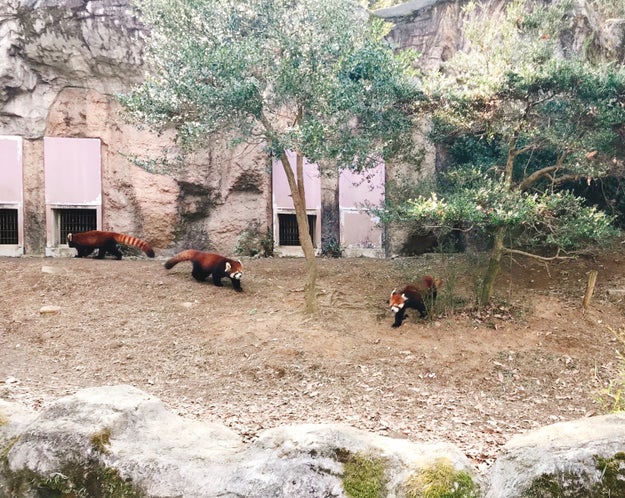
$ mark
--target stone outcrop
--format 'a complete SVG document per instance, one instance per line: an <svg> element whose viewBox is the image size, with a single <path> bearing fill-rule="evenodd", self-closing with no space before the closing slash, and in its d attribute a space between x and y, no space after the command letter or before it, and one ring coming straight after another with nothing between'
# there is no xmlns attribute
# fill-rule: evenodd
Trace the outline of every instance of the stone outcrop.
<svg viewBox="0 0 625 498"><path fill-rule="evenodd" d="M414 0L392 7L379 10L375 13L395 25L389 36L398 47L415 49L421 56L419 61L422 66L430 69L439 67L441 63L451 58L456 52L467 48L467 41L461 28L467 19L464 8L470 0ZM625 62L625 19L603 19L589 8L585 0L576 0L573 4L574 14L571 19L571 23L560 42L561 49L564 55L585 53L590 57ZM500 16L508 1L485 2L483 16L494 19Z"/></svg>
<svg viewBox="0 0 625 498"><path fill-rule="evenodd" d="M513 437L506 445L489 472L490 479L486 498L515 498L523 496L583 496L587 497L612 496L625 496L625 412L608 416L596 417L555 424Z"/></svg>
<svg viewBox="0 0 625 498"><path fill-rule="evenodd" d="M420 444L373 435L344 425L305 425L287 426L265 431L253 443L245 444L238 435L221 425L185 420L167 411L158 399L127 385L110 387L90 388L53 402L35 418L8 404L0 404L0 413L6 422L0 425L0 479L0 496L34 496L34 489L90 489L91 496L99 496L92 482L84 476L99 475L101 485L130 487L148 497L276 497L345 497L342 482L344 475L343 461L355 455L378 460L382 463L388 496L403 496L402 485L409 475L428 463L442 458L459 471L472 472L468 459L450 444ZM104 475L114 482L104 483Z"/></svg>
<svg viewBox="0 0 625 498"><path fill-rule="evenodd" d="M0 135L17 135L23 138L25 253L43 254L45 245L46 221L43 170L43 137L97 138L101 141L103 229L134 234L150 242L161 255L192 246L199 249L233 252L242 233L250 228L264 235L270 220L270 177L266 174L268 159L261 149L232 150L214 141L205 149L183 157L183 167L151 172L137 165L166 160L175 165L182 155L170 134L159 135L126 122L116 96L129 90L143 79L146 40L149 35L129 0L52 1L40 0L9 0L0 4Z"/></svg>
<svg viewBox="0 0 625 498"><path fill-rule="evenodd" d="M128 89L129 85L141 81L146 32L138 20L136 13L127 0L59 1L33 0L9 0L0 5L0 116L0 128L3 134L19 135L32 139L41 137L46 127L48 113L62 89L69 87L89 89L103 95L114 95Z"/></svg>
<svg viewBox="0 0 625 498"><path fill-rule="evenodd" d="M0 401L0 496L40 497L42 490L101 496L103 488L120 490L115 496L171 497L175 496L208 497L293 498L344 497L347 479L372 477L361 468L353 474L353 463L378 461L381 471L379 482L385 497L421 496L408 493L410 482L430 469L443 465L455 472L459 483L470 483L462 497L508 498L559 496L623 496L625 492L625 413L554 424L514 437L503 449L501 455L483 476L479 476L466 457L453 445L446 443L419 443L375 435L345 425L329 424L292 425L265 430L250 444L224 425L184 419L168 411L157 398L128 385L86 388L52 403L37 414L17 404Z"/></svg>

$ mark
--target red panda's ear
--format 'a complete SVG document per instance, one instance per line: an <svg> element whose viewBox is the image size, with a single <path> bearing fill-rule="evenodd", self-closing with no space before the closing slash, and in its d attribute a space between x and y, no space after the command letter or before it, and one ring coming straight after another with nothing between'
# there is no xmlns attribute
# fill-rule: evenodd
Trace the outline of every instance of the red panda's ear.
<svg viewBox="0 0 625 498"><path fill-rule="evenodd" d="M391 297L396 294L397 290L395 287L391 293Z"/></svg>
<svg viewBox="0 0 625 498"><path fill-rule="evenodd" d="M226 262L225 269L227 272L230 271L231 267L231 264L228 262Z"/></svg>

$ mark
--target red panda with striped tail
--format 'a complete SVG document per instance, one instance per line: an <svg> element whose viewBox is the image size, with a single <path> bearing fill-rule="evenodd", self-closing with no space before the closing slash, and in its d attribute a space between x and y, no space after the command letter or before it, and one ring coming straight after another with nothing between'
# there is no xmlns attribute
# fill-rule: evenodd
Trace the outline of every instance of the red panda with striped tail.
<svg viewBox="0 0 625 498"><path fill-rule="evenodd" d="M225 277L230 278L234 290L238 292L242 292L241 283L243 268L241 261L227 258L218 254L210 253L190 249L180 252L165 262L165 268L170 269L177 264L181 262L188 261L192 261L192 276L199 282L203 282L210 275L212 275L213 284L219 287L223 286L221 280Z"/></svg>
<svg viewBox="0 0 625 498"><path fill-rule="evenodd" d="M89 256L95 249L98 249L97 259L103 259L107 253L115 256L117 260L122 260L122 254L116 244L140 248L148 257L153 258L155 255L153 250L149 244L133 236L113 232L93 230L91 231L76 233L67 235L67 242L69 247L78 249L76 257L80 258Z"/></svg>

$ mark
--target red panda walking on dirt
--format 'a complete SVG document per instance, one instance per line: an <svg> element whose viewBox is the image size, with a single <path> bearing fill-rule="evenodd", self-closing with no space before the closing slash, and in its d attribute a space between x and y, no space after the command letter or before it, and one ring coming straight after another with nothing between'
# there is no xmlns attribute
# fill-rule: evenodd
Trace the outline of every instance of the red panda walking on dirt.
<svg viewBox="0 0 625 498"><path fill-rule="evenodd" d="M155 255L149 244L135 237L123 234L112 232L94 230L90 231L77 233L67 235L67 242L69 247L78 249L76 257L80 258L89 256L95 249L98 249L97 259L103 259L107 252L112 255L118 260L122 260L122 254L118 249L117 244L137 247L141 249L148 257L153 258Z"/></svg>
<svg viewBox="0 0 625 498"><path fill-rule="evenodd" d="M423 277L421 284L419 286L411 285L407 285L400 293L396 289L392 291L389 302L390 309L395 313L395 320L392 326L395 328L401 326L402 322L406 318L405 313L408 308L417 309L422 317L427 316L427 309L423 298L430 299L433 304L436 300L438 287L443 284L442 280L436 280L432 277L428 275Z"/></svg>
<svg viewBox="0 0 625 498"><path fill-rule="evenodd" d="M227 258L218 254L208 253L190 249L183 251L166 261L165 268L170 269L177 264L184 261L191 261L193 266L192 271L192 275L197 281L202 282L211 274L214 285L221 287L222 285L221 279L225 277L230 278L234 290L238 292L242 292L241 283L243 268L240 261Z"/></svg>

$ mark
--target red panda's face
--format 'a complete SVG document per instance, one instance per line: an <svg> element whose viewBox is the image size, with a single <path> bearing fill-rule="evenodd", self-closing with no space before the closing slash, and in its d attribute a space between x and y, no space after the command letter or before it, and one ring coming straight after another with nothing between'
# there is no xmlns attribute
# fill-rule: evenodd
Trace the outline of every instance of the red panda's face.
<svg viewBox="0 0 625 498"><path fill-rule="evenodd" d="M400 293L395 290L392 291L389 301L389 305L392 312L396 313L403 308L406 301L406 297L404 294Z"/></svg>
<svg viewBox="0 0 625 498"><path fill-rule="evenodd" d="M241 280L243 271L242 263L239 261L233 261L231 262L227 262L225 267L226 271L231 279Z"/></svg>

